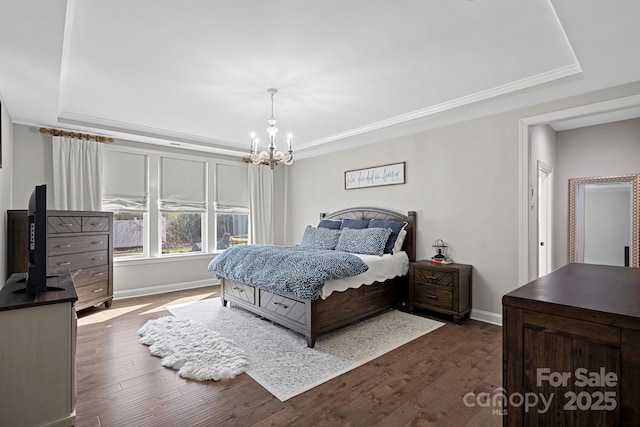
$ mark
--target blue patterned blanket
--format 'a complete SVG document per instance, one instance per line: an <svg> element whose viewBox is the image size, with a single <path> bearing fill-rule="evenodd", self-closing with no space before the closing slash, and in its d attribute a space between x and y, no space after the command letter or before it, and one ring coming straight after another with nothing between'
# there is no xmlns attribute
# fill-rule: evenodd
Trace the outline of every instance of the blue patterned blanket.
<svg viewBox="0 0 640 427"><path fill-rule="evenodd" d="M274 293L291 293L303 299L318 299L324 282L331 279L338 279L360 274L368 270L368 266L358 257L349 253L331 250L305 248L298 246L255 245L244 245L226 249L209 263L208 270L214 273L218 278L223 277L241 283L258 287Z"/></svg>

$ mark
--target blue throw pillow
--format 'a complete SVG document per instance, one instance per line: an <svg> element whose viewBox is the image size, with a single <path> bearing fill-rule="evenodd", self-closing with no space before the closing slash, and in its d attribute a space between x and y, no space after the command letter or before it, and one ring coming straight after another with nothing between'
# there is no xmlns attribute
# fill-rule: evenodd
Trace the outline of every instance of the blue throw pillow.
<svg viewBox="0 0 640 427"><path fill-rule="evenodd" d="M386 243L392 231L390 228L378 228L356 229L344 228L341 232L340 237L336 246L335 250L353 253L376 255L383 255Z"/></svg>
<svg viewBox="0 0 640 427"><path fill-rule="evenodd" d="M318 228L339 229L341 228L342 222L343 221L335 220L328 220L324 219L326 220L321 220L319 224L318 223Z"/></svg>
<svg viewBox="0 0 640 427"><path fill-rule="evenodd" d="M385 246L384 253L392 253L395 244L399 234L401 230L405 228L407 224L406 222L393 221L371 220L369 224L369 228L391 228L392 232Z"/></svg>
<svg viewBox="0 0 640 427"><path fill-rule="evenodd" d="M323 249L333 250L337 245L341 232L340 230L324 228L316 228L309 225L306 228L301 240L300 246L308 248Z"/></svg>
<svg viewBox="0 0 640 427"><path fill-rule="evenodd" d="M346 218L342 220L341 229L347 228L354 229L364 229L368 227L370 221L366 220L360 220L354 219Z"/></svg>

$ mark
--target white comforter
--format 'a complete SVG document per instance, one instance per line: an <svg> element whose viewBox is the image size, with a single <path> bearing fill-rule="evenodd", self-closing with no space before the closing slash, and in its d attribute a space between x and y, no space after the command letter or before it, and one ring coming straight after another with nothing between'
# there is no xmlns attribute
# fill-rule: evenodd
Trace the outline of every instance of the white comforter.
<svg viewBox="0 0 640 427"><path fill-rule="evenodd" d="M333 292L337 292L346 290L350 288L357 288L363 285L369 285L375 282L381 282L398 276L407 275L409 268L409 260L406 252L402 251L395 254L385 254L381 256L371 255L353 254L360 258L368 265L369 269L364 273L342 279L329 280L325 282L320 295L322 299L326 299Z"/></svg>

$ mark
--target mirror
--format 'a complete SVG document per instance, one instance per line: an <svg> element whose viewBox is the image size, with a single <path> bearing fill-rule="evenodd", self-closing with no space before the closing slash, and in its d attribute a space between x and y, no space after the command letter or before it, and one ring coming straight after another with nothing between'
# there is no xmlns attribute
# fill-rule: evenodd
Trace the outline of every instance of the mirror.
<svg viewBox="0 0 640 427"><path fill-rule="evenodd" d="M626 175L621 176L590 178L575 178L569 180L569 262L638 267L638 192L640 175Z"/></svg>

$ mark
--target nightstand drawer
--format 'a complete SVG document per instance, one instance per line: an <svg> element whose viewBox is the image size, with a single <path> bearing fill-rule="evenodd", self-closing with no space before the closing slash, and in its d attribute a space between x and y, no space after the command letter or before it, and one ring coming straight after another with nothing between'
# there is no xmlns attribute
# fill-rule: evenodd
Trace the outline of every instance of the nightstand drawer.
<svg viewBox="0 0 640 427"><path fill-rule="evenodd" d="M414 300L416 304L436 306L448 309L452 309L453 303L453 299L451 289L441 287L436 285L420 284L416 284L414 290Z"/></svg>
<svg viewBox="0 0 640 427"><path fill-rule="evenodd" d="M413 271L414 275L413 280L417 282L422 282L428 284L435 284L445 286L452 286L453 282L453 273L449 271L440 271L428 269L418 268L414 268Z"/></svg>

